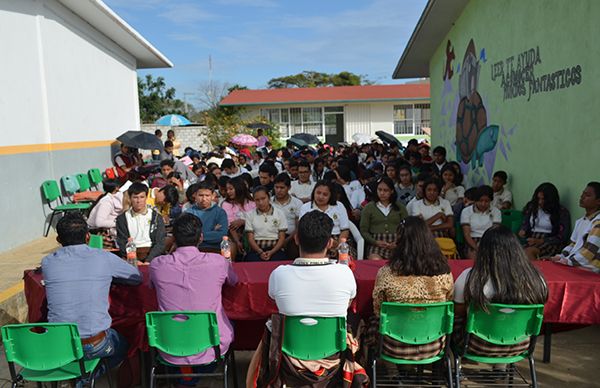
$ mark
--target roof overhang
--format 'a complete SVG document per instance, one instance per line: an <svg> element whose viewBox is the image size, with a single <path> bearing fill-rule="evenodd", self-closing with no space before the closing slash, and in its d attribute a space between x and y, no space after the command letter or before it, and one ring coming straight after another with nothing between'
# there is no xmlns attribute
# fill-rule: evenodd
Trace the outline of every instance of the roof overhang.
<svg viewBox="0 0 600 388"><path fill-rule="evenodd" d="M429 77L429 62L440 42L444 39L467 4L469 0L429 0L393 73L393 79L410 78Z"/></svg>
<svg viewBox="0 0 600 388"><path fill-rule="evenodd" d="M139 69L150 68L168 68L173 67L173 63L105 4L100 0L57 0L62 4L97 30L106 36L130 54L136 59L136 67Z"/></svg>
<svg viewBox="0 0 600 388"><path fill-rule="evenodd" d="M430 97L410 97L406 98L380 99L364 99L342 100L322 100L286 101L264 102L252 102L224 103L220 103L221 106L262 106L281 105L285 105L328 104L338 104L361 103L395 102L412 101L426 101L430 100Z"/></svg>

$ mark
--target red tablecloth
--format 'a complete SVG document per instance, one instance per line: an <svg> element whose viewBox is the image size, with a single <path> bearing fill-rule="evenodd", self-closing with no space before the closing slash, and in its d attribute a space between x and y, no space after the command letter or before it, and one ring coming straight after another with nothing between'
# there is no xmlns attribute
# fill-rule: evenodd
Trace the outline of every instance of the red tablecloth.
<svg viewBox="0 0 600 388"><path fill-rule="evenodd" d="M277 311L275 303L268 296L268 278L273 269L283 262L267 262L263 263L233 263L240 283L235 287L226 287L223 292L223 303L228 316L235 321L236 349L254 349L260 338L264 321L273 313ZM544 320L549 323L578 324L600 324L600 275L576 268L572 268L549 262L535 262L544 275L549 287L549 299L545 307ZM128 338L131 355L139 349L147 350L144 313L158 309L155 293L149 286L148 267L142 265L141 270L144 275L144 283L140 286L113 285L110 294L110 313L113 319L113 327ZM364 318L372 313L372 291L378 269L386 263L382 261L358 261L356 266L355 275L358 291L353 308ZM41 282L43 274L33 271L26 271L24 276L26 297L29 308L29 322L39 322L45 320L47 313L45 291ZM466 268L472 266L472 260L451 260L450 265L455 278Z"/></svg>

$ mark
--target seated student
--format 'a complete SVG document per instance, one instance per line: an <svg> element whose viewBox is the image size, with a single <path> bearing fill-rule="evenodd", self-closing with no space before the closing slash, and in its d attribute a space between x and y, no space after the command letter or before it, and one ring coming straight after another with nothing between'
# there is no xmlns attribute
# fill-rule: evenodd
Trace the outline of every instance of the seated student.
<svg viewBox="0 0 600 388"><path fill-rule="evenodd" d="M265 186L259 186L253 190L253 198L257 208L244 214L245 224L245 230L251 250L245 257L245 261L274 261L287 259L285 254L282 250L286 239L287 224L287 220L284 214L278 209L271 205L269 193Z"/></svg>
<svg viewBox="0 0 600 388"><path fill-rule="evenodd" d="M416 189L415 185L412 180L412 175L410 167L406 165L401 165L398 170L398 174L399 180L397 184L396 189L398 199L402 204L406 206L416 195Z"/></svg>
<svg viewBox="0 0 600 388"><path fill-rule="evenodd" d="M236 165L234 160L232 159L224 159L222 163L221 164L222 175L225 176L232 178L236 177L242 174L241 168L237 166Z"/></svg>
<svg viewBox="0 0 600 388"><path fill-rule="evenodd" d="M311 176L312 181L315 182L319 181L324 179L324 175L326 171L325 162L324 158L319 157L314 160L313 166L313 170Z"/></svg>
<svg viewBox="0 0 600 388"><path fill-rule="evenodd" d="M540 257L544 257L553 256L560 253L562 249L567 243L568 233L570 226L570 214L568 210L561 205L558 190L552 183L542 183L535 190L531 200L525 207L523 211L523 223L518 233L518 237L525 240L525 251L530 259L534 260Z"/></svg>
<svg viewBox="0 0 600 388"><path fill-rule="evenodd" d="M372 294L373 298L373 309L376 318L369 323L369 331L378 328L381 305L384 302L411 303L431 303L451 301L453 294L453 277L446 258L442 253L424 221L417 217L408 217L401 222L397 230L397 240L389 262L379 269ZM402 343L386 336L382 339L384 352L393 354L393 349L401 349L403 355L409 352L414 359L422 359L436 356L443 348L445 340L439 340L432 344L415 346ZM375 337L372 333L367 340L368 345L375 345Z"/></svg>
<svg viewBox="0 0 600 388"><path fill-rule="evenodd" d="M228 176L222 175L223 176L219 177L217 182L218 184L217 199L217 203L220 207L225 200L226 200L227 196L227 183L232 179Z"/></svg>
<svg viewBox="0 0 600 388"><path fill-rule="evenodd" d="M167 179L168 176L175 171L174 167L176 162L170 159L160 161L160 175L154 175L149 178L150 188L159 188L163 187L168 184Z"/></svg>
<svg viewBox="0 0 600 388"><path fill-rule="evenodd" d="M300 163L296 159L290 158L286 159L287 163L288 162L286 166L284 161L284 165L285 169L286 170L289 176L292 181L295 181L299 179L299 171L298 171ZM310 182L310 165L307 161L306 163L308 166L308 179Z"/></svg>
<svg viewBox="0 0 600 388"><path fill-rule="evenodd" d="M300 210L299 219L312 210L318 210L328 215L333 221L332 237L334 241L329 252L330 257L337 258L337 249L340 239L348 239L349 235L349 220L347 211L342 203L336 200L335 193L336 191L331 182L323 181L316 182L316 184L311 197L311 201L303 204Z"/></svg>
<svg viewBox="0 0 600 388"><path fill-rule="evenodd" d="M220 251L220 244L224 236L227 236L228 226L227 215L224 210L214 203L214 185L210 182L204 181L198 184L197 189L194 195L195 199L195 204L186 210L186 213L190 213L197 217L202 221L203 233L203 240L199 248L200 250Z"/></svg>
<svg viewBox="0 0 600 388"><path fill-rule="evenodd" d="M344 189L348 198L351 198L354 191L358 189L363 188L358 180L352 180L351 170L347 165L341 164L334 170L336 174L338 183L343 186Z"/></svg>
<svg viewBox="0 0 600 388"><path fill-rule="evenodd" d="M160 156L160 160L174 160L175 158L174 154L173 153L174 147L174 143L170 140L166 140L164 143L163 151L161 151Z"/></svg>
<svg viewBox="0 0 600 388"><path fill-rule="evenodd" d="M185 200L185 192L190 185L190 181L186 180L182 178L181 174L175 171L171 173L167 176L167 184L176 188L178 193L180 203L183 203Z"/></svg>
<svg viewBox="0 0 600 388"><path fill-rule="evenodd" d="M477 308L485 309L488 304L492 303L526 305L533 304L544 304L548 296L548 288L542 275L528 259L517 238L510 229L503 226L487 229L480 240L476 259L472 268L465 269L455 281L454 290L455 314L455 325L453 339L458 344L464 344L464 324L468 307L471 305ZM520 354L529 347L529 339L517 345L504 346L491 344L472 335L469 345L469 352L480 355L487 356L499 355L508 356Z"/></svg>
<svg viewBox="0 0 600 388"><path fill-rule="evenodd" d="M507 172L502 171L498 171L494 173L492 181L492 188L494 192L494 197L491 205L501 210L510 209L512 206L512 194L509 190L505 188L508 178Z"/></svg>
<svg viewBox="0 0 600 388"><path fill-rule="evenodd" d="M152 286L156 289L158 304L160 311L212 311L216 312L219 330L221 355L225 355L228 351L234 336L232 324L225 313L222 303L222 289L224 285L234 286L237 282L237 277L230 262L218 254L200 252L197 247L202 243L202 223L199 218L189 214L184 214L173 223L173 233L177 248L173 253L155 258L150 265L150 278ZM169 363L177 365L193 364L197 365L211 363L215 358L214 350L212 348L198 354L182 357L171 356L161 352L161 357Z"/></svg>
<svg viewBox="0 0 600 388"><path fill-rule="evenodd" d="M274 186L273 182L275 178L278 173L278 170L273 163L269 161L264 161L260 166L258 170L258 177L255 177L253 187L262 186L266 187L269 192L269 196L273 191L273 186Z"/></svg>
<svg viewBox="0 0 600 388"><path fill-rule="evenodd" d="M297 170L298 172L298 180L292 181L291 184L290 194L304 203L310 201L310 197L312 193L315 183L311 181L311 174L310 165L307 161L303 160L298 164Z"/></svg>
<svg viewBox="0 0 600 388"><path fill-rule="evenodd" d="M346 317L348 307L356 294L356 283L353 275L348 266L330 263L326 253L333 243L331 237L334 222L324 213L317 211L310 211L299 222L295 239L300 247L300 257L291 265L278 266L271 274L269 280L269 296L275 300L280 314L287 316ZM283 386L283 384L295 384L292 386L307 386L309 380L302 380L304 374L304 378L310 378L313 383L330 380L333 376L340 377L341 373L335 373L340 367L344 367L344 354L338 363L328 357L327 362L312 361L320 367L322 363L325 373L317 375L306 370L298 372L302 367L302 361L283 354L277 355L272 352L280 352L281 346L279 345L282 320L280 315L273 315L270 325L256 351L249 366L247 378L247 387ZM367 380L365 375L353 375L356 369L347 371L349 378L357 383L353 387L363 386L357 379ZM272 368L269 359L282 360L280 368ZM331 385L327 386L341 386L341 380L339 385ZM316 368L310 370L320 370Z"/></svg>
<svg viewBox="0 0 600 388"><path fill-rule="evenodd" d="M229 234L232 244L232 257L236 258L238 253L244 253L242 238L245 223L244 218L244 213L254 210L256 206L243 178L239 176L229 180L226 184L226 192L227 198L222 202L221 206L226 213L229 225Z"/></svg>
<svg viewBox="0 0 600 388"><path fill-rule="evenodd" d="M119 181L115 179L106 179L102 181L104 194L97 199L91 209L88 218L87 223L90 229L99 231L107 236L116 237L116 219L123 211L123 193L119 191L120 186L121 186Z"/></svg>
<svg viewBox="0 0 600 388"><path fill-rule="evenodd" d="M454 232L453 213L450 203L446 200L440 197L441 183L438 179L430 179L424 183L424 198L416 202L410 209L409 214L413 216L419 216L424 219L435 237L449 237Z"/></svg>
<svg viewBox="0 0 600 388"><path fill-rule="evenodd" d="M134 156L133 156L129 147L122 143L121 143L120 147L120 151L114 155L113 160L113 164L116 169L118 178L121 182L125 182L129 174L132 173L133 175L136 165L136 161Z"/></svg>
<svg viewBox="0 0 600 388"><path fill-rule="evenodd" d="M600 182L589 182L581 195L579 203L581 207L585 209L585 215L576 221L575 226L570 238L570 244L564 248L563 252L559 255L551 257L551 260L570 266L580 266L588 270L595 272L600 273Z"/></svg>
<svg viewBox="0 0 600 388"><path fill-rule="evenodd" d="M447 162L446 157L447 152L445 148L442 146L438 146L434 148L433 153L433 162L435 169L436 175L437 175L441 176L443 167L444 167Z"/></svg>
<svg viewBox="0 0 600 388"><path fill-rule="evenodd" d="M137 268L109 252L88 247L86 243L89 237L86 221L77 213L69 213L59 220L56 229L58 234L57 241L63 246L42 259L42 271L44 279L48 311L48 322L71 322L77 324L82 344L85 359L108 358L109 368L116 367L127 355L128 344L124 337L111 328L112 320L109 314L109 293L111 282L135 285L142 283L142 276Z"/></svg>
<svg viewBox="0 0 600 388"><path fill-rule="evenodd" d="M475 197L475 203L462 210L461 215L460 222L463 232L466 245L466 257L470 259L475 259L479 241L485 232L490 228L501 224L501 212L496 208L491 206L491 201L493 197L493 191L491 187L487 186L482 186L477 189Z"/></svg>
<svg viewBox="0 0 600 388"><path fill-rule="evenodd" d="M147 198L149 189L145 184L138 182L133 182L127 191L130 202L130 209L118 216L116 221L117 235L117 244L122 257L126 257L126 245L130 236L137 247L137 260L150 262L155 257L163 253L165 246L165 240L166 234L164 221L162 216L147 203Z"/></svg>
<svg viewBox="0 0 600 388"><path fill-rule="evenodd" d="M156 210L162 215L165 225L170 225L172 220L178 217L181 213L181 208L179 205L179 192L173 185L167 185L159 189L158 188L150 189L149 194L149 201L151 198L154 202L150 204L155 206Z"/></svg>
<svg viewBox="0 0 600 388"><path fill-rule="evenodd" d="M249 153L248 156L243 153L240 153L238 157L238 165L241 170L241 174L246 173L252 171L252 167L248 162L248 157L250 157Z"/></svg>
<svg viewBox="0 0 600 388"><path fill-rule="evenodd" d="M452 165L446 164L442 169L441 177L443 182L443 185L441 193L442 198L448 200L453 208L458 204L460 207L463 197L464 199L464 188L461 184L462 176L457 175Z"/></svg>
<svg viewBox="0 0 600 388"><path fill-rule="evenodd" d="M409 215L412 214L411 209L419 200L423 199L424 193L424 185L426 181L430 179L430 176L426 174L419 174L415 180L415 196L407 203L406 207Z"/></svg>
<svg viewBox="0 0 600 388"><path fill-rule="evenodd" d="M280 210L285 216L287 220L287 225L286 238L284 244L287 259L295 259L298 255L298 248L294 240L294 236L299 216L300 209L303 204L301 200L288 194L292 183L289 176L285 173L281 173L275 178L274 185L275 194L272 199L272 204L275 208Z"/></svg>
<svg viewBox="0 0 600 388"><path fill-rule="evenodd" d="M397 201L396 193L393 182L389 177L385 176L380 179L377 184L373 200L366 205L361 214L360 223L360 230L363 237L368 245L367 255L368 259L377 260L385 259L388 260L392 258L392 251L394 250L396 242L396 230L401 223L408 215L405 207Z"/></svg>
<svg viewBox="0 0 600 388"><path fill-rule="evenodd" d="M395 160L391 160L390 162L389 160L385 167L385 175L391 179L395 184L398 180L398 171L396 165Z"/></svg>

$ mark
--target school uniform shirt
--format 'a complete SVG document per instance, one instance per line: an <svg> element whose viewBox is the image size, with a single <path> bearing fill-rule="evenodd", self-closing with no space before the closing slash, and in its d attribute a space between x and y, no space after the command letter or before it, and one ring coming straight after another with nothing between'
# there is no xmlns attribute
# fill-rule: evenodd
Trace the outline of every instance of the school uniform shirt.
<svg viewBox="0 0 600 388"><path fill-rule="evenodd" d="M487 211L481 212L476 208L476 205L471 205L462 210L460 221L461 225L469 225L471 229L471 238L479 238L490 228L495 224L501 224L501 213L499 209L491 206Z"/></svg>
<svg viewBox="0 0 600 388"><path fill-rule="evenodd" d="M452 206L456 204L459 200L460 199L464 197L464 187L459 185L449 189L444 193L443 198L449 201L451 205Z"/></svg>
<svg viewBox="0 0 600 388"><path fill-rule="evenodd" d="M290 235L294 233L296 228L296 221L299 219L300 209L304 203L301 200L290 195L288 200L284 203L279 203L274 196L271 201L272 206L281 211L284 215L287 221L287 230L286 234Z"/></svg>
<svg viewBox="0 0 600 388"><path fill-rule="evenodd" d="M441 212L447 216L453 216L453 212L450 203L446 200L442 198L438 198L437 202L432 204L425 199L418 200L411 208L410 216L422 216L423 219L426 220ZM438 219L432 225L434 226L442 224L442 220Z"/></svg>
<svg viewBox="0 0 600 388"><path fill-rule="evenodd" d="M244 213L245 225L245 231L254 233L254 240L278 240L280 231L286 232L288 227L288 223L286 218L282 211L271 205L271 209L266 213L261 212L258 208L248 212Z"/></svg>
<svg viewBox="0 0 600 388"><path fill-rule="evenodd" d="M291 187L289 193L293 196L297 198L311 198L312 192L314 188L315 183L310 180L306 183L302 183L297 180L291 182Z"/></svg>
<svg viewBox="0 0 600 388"><path fill-rule="evenodd" d="M354 191L362 188L362 186L358 180L354 180L350 182L343 185L343 187L345 191L348 198L349 199L351 198Z"/></svg>
<svg viewBox="0 0 600 388"><path fill-rule="evenodd" d="M504 188L499 192L494 192L493 196L492 205L493 206L499 209L501 209L503 203L506 202L510 202L512 205L512 195L510 191L505 188Z"/></svg>
<svg viewBox="0 0 600 388"><path fill-rule="evenodd" d="M567 259L568 266L580 266L584 268L595 272L600 273L600 211L588 217L584 216L576 221L574 229L570 239L571 243L565 248L561 254L562 258Z"/></svg>
<svg viewBox="0 0 600 388"><path fill-rule="evenodd" d="M300 214L299 218L301 219L303 215L314 210L317 210L323 212L329 216L333 220L334 226L333 224L332 235L337 236L343 231L349 229L349 220L348 215L346 209L341 202L337 201L336 205L329 205L327 209L324 212L311 202L304 203L300 210Z"/></svg>
<svg viewBox="0 0 600 388"><path fill-rule="evenodd" d="M413 210L411 210L420 199L415 196L406 204L406 208L409 215L413 215Z"/></svg>
<svg viewBox="0 0 600 388"><path fill-rule="evenodd" d="M150 227L152 219L152 212L150 208L148 208L145 213L136 213L131 209L124 213L127 221L127 225L131 236L137 248L144 248L152 246L152 241L150 237Z"/></svg>
<svg viewBox="0 0 600 388"><path fill-rule="evenodd" d="M543 233L548 234L552 233L552 226L550 214L546 212L542 209L537 209L537 215L534 220L533 213L530 217L530 225L534 225L531 232L538 233Z"/></svg>

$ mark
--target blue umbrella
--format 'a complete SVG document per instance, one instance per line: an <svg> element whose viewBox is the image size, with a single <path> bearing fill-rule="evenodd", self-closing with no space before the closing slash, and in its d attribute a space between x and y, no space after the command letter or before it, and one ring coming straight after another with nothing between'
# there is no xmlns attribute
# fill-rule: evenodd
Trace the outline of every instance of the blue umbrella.
<svg viewBox="0 0 600 388"><path fill-rule="evenodd" d="M191 124L191 122L185 117L181 115L174 114L171 114L163 116L156 121L155 124L159 125L170 126L182 126Z"/></svg>

